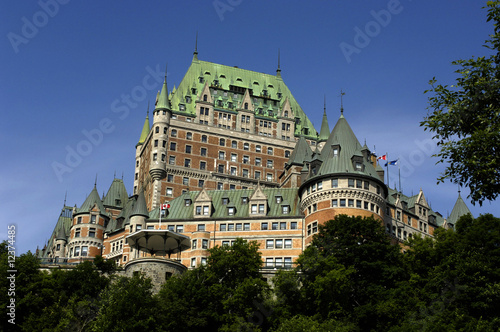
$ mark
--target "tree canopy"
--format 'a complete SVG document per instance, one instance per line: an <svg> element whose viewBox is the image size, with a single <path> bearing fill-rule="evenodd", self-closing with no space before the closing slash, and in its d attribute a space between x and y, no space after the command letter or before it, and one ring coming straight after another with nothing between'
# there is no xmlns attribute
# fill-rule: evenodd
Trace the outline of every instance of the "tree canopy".
<svg viewBox="0 0 500 332"><path fill-rule="evenodd" d="M429 100L429 113L421 123L424 129L433 133L440 150L435 156L440 158L439 162L447 165L445 171L438 179L438 183L448 180L461 186L467 186L470 190L470 197L473 204L477 202L481 205L486 200L494 200L500 193L500 13L500 1L487 1L488 12L487 21L494 22L494 32L486 42L485 46L492 51L491 55L451 62L459 68L455 71L459 76L452 86L437 84L436 77L430 81L431 87L426 93L433 93Z"/></svg>

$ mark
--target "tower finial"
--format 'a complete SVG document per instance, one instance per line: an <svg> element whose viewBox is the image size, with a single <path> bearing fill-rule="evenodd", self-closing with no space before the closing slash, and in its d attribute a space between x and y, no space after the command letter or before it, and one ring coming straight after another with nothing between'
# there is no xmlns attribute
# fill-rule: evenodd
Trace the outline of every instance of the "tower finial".
<svg viewBox="0 0 500 332"><path fill-rule="evenodd" d="M96 173L95 181L94 186L95 189L96 187L98 174Z"/></svg>
<svg viewBox="0 0 500 332"><path fill-rule="evenodd" d="M193 55L193 60L198 60L197 42L198 40L198 31L196 31L195 47L195 49Z"/></svg>
<svg viewBox="0 0 500 332"><path fill-rule="evenodd" d="M65 195L63 206L64 208L66 205L67 195L67 191L66 190Z"/></svg>
<svg viewBox="0 0 500 332"><path fill-rule="evenodd" d="M114 172L114 179L116 179L116 169Z"/></svg>
<svg viewBox="0 0 500 332"><path fill-rule="evenodd" d="M150 101L148 100L147 114L147 118L149 115Z"/></svg>
<svg viewBox="0 0 500 332"><path fill-rule="evenodd" d="M277 71L277 77L281 77L280 61L280 48L278 48L278 67L276 73Z"/></svg>
<svg viewBox="0 0 500 332"><path fill-rule="evenodd" d="M164 78L165 76L164 80L165 78L165 82L166 82L167 76L168 62L166 64L165 74Z"/></svg>
<svg viewBox="0 0 500 332"><path fill-rule="evenodd" d="M341 109L340 107L341 113L342 116L343 114L343 110L344 112L343 105L343 95L345 95L345 92L342 91L342 88L340 91L341 105Z"/></svg>
<svg viewBox="0 0 500 332"><path fill-rule="evenodd" d="M326 93L324 96L324 114L326 114Z"/></svg>

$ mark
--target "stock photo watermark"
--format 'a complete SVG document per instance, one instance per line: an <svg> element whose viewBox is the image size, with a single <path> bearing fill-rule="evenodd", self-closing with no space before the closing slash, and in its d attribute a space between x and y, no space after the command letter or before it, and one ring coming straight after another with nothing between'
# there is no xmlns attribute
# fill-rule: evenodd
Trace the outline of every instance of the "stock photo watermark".
<svg viewBox="0 0 500 332"><path fill-rule="evenodd" d="M85 137L74 146L68 145L65 146L66 153L63 160L52 162L51 166L59 182L63 182L63 175L71 172L83 162L83 158L89 156L94 150L98 146L104 141L105 136L114 132L116 128L115 123L112 119L106 117L101 119L96 127L89 130L85 129L80 132ZM136 108L140 102L146 100L148 91L152 90L159 86L163 81L164 75L158 63L154 69L148 66L144 69L148 72L143 78L141 84L136 86L131 89L130 94L123 93L111 103L110 108L111 112L117 115L119 120L124 120L130 115L130 110Z"/></svg>
<svg viewBox="0 0 500 332"><path fill-rule="evenodd" d="M224 16L226 12L232 12L235 8L237 6L241 4L243 0L213 0L212 4L220 20L220 21L224 21Z"/></svg>
<svg viewBox="0 0 500 332"><path fill-rule="evenodd" d="M7 33L7 37L16 55L20 51L19 46L28 44L31 40L37 36L40 30L47 25L50 19L56 16L59 12L60 6L69 3L70 0L40 0L37 4L41 9L34 13L31 18L24 16L21 19L22 24L19 33L11 32Z"/></svg>
<svg viewBox="0 0 500 332"><path fill-rule="evenodd" d="M8 285L6 290L8 299L7 310L8 322L15 325L16 313L16 278L17 272L15 260L16 260L16 251L15 247L16 237L16 225L12 224L7 226L8 239L7 241L8 245L7 250L7 275Z"/></svg>
<svg viewBox="0 0 500 332"><path fill-rule="evenodd" d="M370 14L373 19L369 21L362 27L355 26L354 29L355 34L352 43L340 42L339 46L347 62L351 64L353 54L358 54L362 52L360 51L369 45L373 38L377 37L382 31L382 29L386 27L391 23L393 16L401 13L404 8L399 0L389 0L385 9L377 10L371 10Z"/></svg>

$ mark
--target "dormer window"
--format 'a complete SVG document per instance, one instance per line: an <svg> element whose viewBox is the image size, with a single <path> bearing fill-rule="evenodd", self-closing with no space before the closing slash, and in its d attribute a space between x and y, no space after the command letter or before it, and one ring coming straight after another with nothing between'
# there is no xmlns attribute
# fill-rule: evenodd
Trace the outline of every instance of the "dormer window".
<svg viewBox="0 0 500 332"><path fill-rule="evenodd" d="M248 103L246 103L248 102L244 103L244 109L246 109L247 111L248 107Z"/></svg>
<svg viewBox="0 0 500 332"><path fill-rule="evenodd" d="M284 117L288 117L288 111L286 111L288 110L284 111Z"/></svg>
<svg viewBox="0 0 500 332"><path fill-rule="evenodd" d="M362 163L360 162L355 162L355 170L358 171L362 171Z"/></svg>
<svg viewBox="0 0 500 332"><path fill-rule="evenodd" d="M179 104L179 110L181 111L185 111L185 105L181 104Z"/></svg>
<svg viewBox="0 0 500 332"><path fill-rule="evenodd" d="M234 216L235 212L235 207L228 207L228 215L230 216Z"/></svg>
<svg viewBox="0 0 500 332"><path fill-rule="evenodd" d="M207 101L208 99L208 98L207 94L204 94L203 97L203 101Z"/></svg>
<svg viewBox="0 0 500 332"><path fill-rule="evenodd" d="M333 148L333 156L336 157L338 156L339 150L338 148Z"/></svg>
<svg viewBox="0 0 500 332"><path fill-rule="evenodd" d="M227 205L229 202L229 198L227 197L223 197L222 199L222 203L223 205Z"/></svg>
<svg viewBox="0 0 500 332"><path fill-rule="evenodd" d="M290 206L288 205L283 205L282 208L282 214L289 214L290 210Z"/></svg>
<svg viewBox="0 0 500 332"><path fill-rule="evenodd" d="M185 199L184 202L185 202L185 206L190 206L191 204L191 199Z"/></svg>
<svg viewBox="0 0 500 332"><path fill-rule="evenodd" d="M242 197L242 204L247 204L248 202L248 197Z"/></svg>
<svg viewBox="0 0 500 332"><path fill-rule="evenodd" d="M274 197L276 198L276 203L279 204L282 202L282 196L278 196Z"/></svg>
<svg viewBox="0 0 500 332"><path fill-rule="evenodd" d="M282 95L281 91L280 93L279 91L277 94L278 99L281 99Z"/></svg>

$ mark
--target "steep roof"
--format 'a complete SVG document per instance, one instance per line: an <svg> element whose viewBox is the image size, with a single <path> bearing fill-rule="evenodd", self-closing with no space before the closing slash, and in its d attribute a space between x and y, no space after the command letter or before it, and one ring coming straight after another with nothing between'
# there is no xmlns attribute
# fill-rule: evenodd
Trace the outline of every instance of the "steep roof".
<svg viewBox="0 0 500 332"><path fill-rule="evenodd" d="M249 210L250 198L256 190L249 189L245 190L222 190L206 191L207 195L212 199L212 213L209 219L220 219L229 218L233 219L250 217ZM265 218L279 217L284 216L302 216L298 199L297 189L281 188L262 189L262 191L267 197L268 211ZM193 213L194 205L186 206L185 199L189 198L194 202L199 192L190 192L170 201L171 207L165 220L178 220L193 219ZM158 219L159 215L159 208L150 212L150 219ZM281 206L290 205L290 212L283 215ZM228 207L235 207L235 212L234 216L228 216ZM227 205L222 204L222 197L230 199ZM276 203L276 196L282 197L281 203ZM243 203L243 197L247 197L247 203Z"/></svg>
<svg viewBox="0 0 500 332"><path fill-rule="evenodd" d="M324 112L321 127L318 141L326 141L328 138L330 134L330 131L327 116L326 112L326 108L325 107Z"/></svg>
<svg viewBox="0 0 500 332"><path fill-rule="evenodd" d="M80 208L78 208L76 213L74 214L86 213L90 212L94 205L97 205L98 209L99 209L101 214L106 215L107 215L105 209L97 191L96 186L94 186L94 187L90 194L89 194L84 202Z"/></svg>
<svg viewBox="0 0 500 332"><path fill-rule="evenodd" d="M112 183L103 201L103 205L111 207L123 208L127 202L128 196L125 186L122 179L117 179L115 178Z"/></svg>
<svg viewBox="0 0 500 332"><path fill-rule="evenodd" d="M149 111L148 111L143 127L139 140L137 144L138 145L140 145L144 143L150 131L149 115Z"/></svg>
<svg viewBox="0 0 500 332"><path fill-rule="evenodd" d="M447 222L454 225L458 220L461 216L468 214L472 215L469 209L463 200L460 194L460 192L457 199L457 200L451 212L449 217L447 218Z"/></svg>
<svg viewBox="0 0 500 332"><path fill-rule="evenodd" d="M47 248L52 248L54 241L60 239L67 240L68 235L73 221L72 216L72 212L73 208L68 206L64 206L61 211L60 216L59 216L55 227L49 239ZM39 251L39 257L46 257L49 251L50 250Z"/></svg>
<svg viewBox="0 0 500 332"><path fill-rule="evenodd" d="M171 108L168 93L167 80L166 73L165 71L165 76L164 81L161 92L160 92L156 106L155 110L161 110L166 109L170 110Z"/></svg>
<svg viewBox="0 0 500 332"><path fill-rule="evenodd" d="M149 217L149 213L148 212L144 194L143 190L141 190L135 202L132 210L128 217L130 218L131 217L137 215L148 217Z"/></svg>
<svg viewBox="0 0 500 332"><path fill-rule="evenodd" d="M280 76L261 73L253 71L199 60L195 56L187 72L178 87L177 91L173 93L170 101L172 111L179 112L193 116L196 116L195 101L198 100L206 82L217 89L230 90L230 85L239 88L242 92L237 93L237 98L234 98L234 92L231 97L235 107L242 102L246 90L251 89L252 95L258 98L266 94L273 100L281 100L276 106L272 101L265 105L263 112L260 116L276 119L280 113L279 111L282 103L288 98L291 107L295 117L300 119L300 124L296 125L295 136L299 136L304 128L308 129L308 137L316 139L316 130ZM216 106L216 108L226 108L230 93L222 96L223 106ZM185 111L181 112L179 108L180 103L185 106ZM269 115L267 111L271 108L273 111L273 115ZM190 97L192 102L186 102L186 97ZM217 78L217 85L213 82ZM194 95L192 89L195 89L196 93ZM278 93L281 93L281 98L278 97ZM259 102L253 106L257 107Z"/></svg>
<svg viewBox="0 0 500 332"><path fill-rule="evenodd" d="M287 161L287 165L304 165L304 161L309 161L313 154L312 150L307 142L303 136L301 136L297 142L294 149L291 154L289 160Z"/></svg>
<svg viewBox="0 0 500 332"><path fill-rule="evenodd" d="M350 126L344 116L342 114L329 136L319 157L322 162L321 166L317 172L317 176L339 173L348 173L368 175L375 178L380 181L380 180L374 167L370 161L363 157L363 152L364 147L362 147ZM356 170L351 158L355 156L362 157L363 170ZM334 146L339 145L341 150L337 152L338 156L334 157Z"/></svg>

